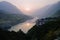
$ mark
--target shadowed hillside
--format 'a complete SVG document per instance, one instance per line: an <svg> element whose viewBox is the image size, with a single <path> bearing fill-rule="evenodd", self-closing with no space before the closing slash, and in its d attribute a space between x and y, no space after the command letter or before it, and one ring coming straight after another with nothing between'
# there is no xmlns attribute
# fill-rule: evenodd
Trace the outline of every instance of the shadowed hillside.
<svg viewBox="0 0 60 40"><path fill-rule="evenodd" d="M29 16L27 16L23 14L22 13L17 7L10 3L5 1L1 1L3 2L0 2L0 28L4 29L5 30L6 30L17 24L21 23L29 19L31 19L31 17Z"/></svg>
<svg viewBox="0 0 60 40"><path fill-rule="evenodd" d="M22 12L14 5L8 2L4 1L3 1L1 2L0 3L0 10L3 10L5 13L10 14L22 14Z"/></svg>
<svg viewBox="0 0 60 40"><path fill-rule="evenodd" d="M47 21L46 22L46 23L42 25L37 25L37 23L34 27L33 25L33 28L30 29L27 33L28 34L24 34L20 29L18 32L11 31L13 32L5 31L0 29L0 40L53 40L57 39L60 40L60 18L58 17L59 18L56 17L52 19L55 19L55 22L54 20L50 21L51 20ZM47 19L49 19L48 17ZM43 22L45 22L44 20Z"/></svg>
<svg viewBox="0 0 60 40"><path fill-rule="evenodd" d="M56 13L51 16L54 17L60 16L60 10L59 10L55 12Z"/></svg>
<svg viewBox="0 0 60 40"><path fill-rule="evenodd" d="M34 27L30 29L27 34L27 37L31 40L56 40L54 39L59 40L60 40L60 10L57 10L59 11L55 11L57 12L55 13L50 17L39 19L36 21L36 25L34 26L32 26ZM29 36L30 37L28 37L28 36Z"/></svg>
<svg viewBox="0 0 60 40"><path fill-rule="evenodd" d="M43 22L46 24L40 25L38 24L33 27L33 28L28 31L27 36L28 36L33 39L29 39L31 40L53 40L57 38L57 37L60 38L60 18L58 18L54 21L55 20L49 21L44 22L46 21ZM54 17L53 19L55 19ZM48 17L48 19L49 19L49 18Z"/></svg>

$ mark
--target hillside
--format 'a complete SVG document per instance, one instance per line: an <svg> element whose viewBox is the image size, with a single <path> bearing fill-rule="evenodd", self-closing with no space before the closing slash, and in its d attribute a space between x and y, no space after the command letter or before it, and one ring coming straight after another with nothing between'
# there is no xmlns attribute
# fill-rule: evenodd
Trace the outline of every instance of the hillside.
<svg viewBox="0 0 60 40"><path fill-rule="evenodd" d="M29 40L56 40L54 39L60 40L60 18L58 18L56 19L55 18L57 17L53 18L54 19L55 19L55 22L54 20L49 20L47 22L45 18L44 21L39 22L41 23L45 22L43 23L46 23L41 25L37 24L34 26L32 27L34 28L32 28L28 31L27 36L28 36L32 39ZM47 19L49 19L48 17Z"/></svg>
<svg viewBox="0 0 60 40"><path fill-rule="evenodd" d="M56 13L51 16L54 17L60 16L60 10L58 10L55 12Z"/></svg>
<svg viewBox="0 0 60 40"><path fill-rule="evenodd" d="M4 1L0 2L0 28L4 29L5 30L6 30L12 27L13 26L23 22L29 19L31 19L31 17L23 14L16 6L8 2Z"/></svg>
<svg viewBox="0 0 60 40"><path fill-rule="evenodd" d="M4 29L8 29L15 25L16 25L25 21L29 19L32 19L28 16L17 14L6 14L5 12L1 11L0 14L0 28Z"/></svg>
<svg viewBox="0 0 60 40"><path fill-rule="evenodd" d="M14 5L8 2L4 1L3 1L1 2L0 3L0 10L5 11L3 12L10 14L8 13L13 14L22 14L22 12Z"/></svg>

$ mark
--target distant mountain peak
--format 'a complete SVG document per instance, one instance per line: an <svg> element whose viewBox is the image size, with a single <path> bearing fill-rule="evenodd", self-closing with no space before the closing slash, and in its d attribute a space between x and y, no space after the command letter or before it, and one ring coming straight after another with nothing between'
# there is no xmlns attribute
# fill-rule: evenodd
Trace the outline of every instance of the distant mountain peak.
<svg viewBox="0 0 60 40"><path fill-rule="evenodd" d="M1 2L0 3L9 3L7 1L3 1Z"/></svg>
<svg viewBox="0 0 60 40"><path fill-rule="evenodd" d="M11 3L10 3L6 1L2 1L1 3L0 1L0 10L2 10L9 13L9 12L14 14L18 14L22 13L16 6Z"/></svg>
<svg viewBox="0 0 60 40"><path fill-rule="evenodd" d="M4 1L3 1L1 2L0 3L0 28L4 29L5 30L9 29L13 26L26 21L27 20L32 18L32 17L25 15L14 5L8 2Z"/></svg>
<svg viewBox="0 0 60 40"><path fill-rule="evenodd" d="M47 5L35 11L33 15L38 16L36 17L42 18L51 17L51 15L52 15L58 10L60 10L60 1L58 2L57 2L53 4Z"/></svg>

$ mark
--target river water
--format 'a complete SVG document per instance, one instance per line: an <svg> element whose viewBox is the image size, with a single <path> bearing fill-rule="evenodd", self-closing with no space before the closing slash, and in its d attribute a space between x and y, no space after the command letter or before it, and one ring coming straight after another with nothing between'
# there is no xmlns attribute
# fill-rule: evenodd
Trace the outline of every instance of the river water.
<svg viewBox="0 0 60 40"><path fill-rule="evenodd" d="M35 17L37 18L34 18L30 20L28 20L24 22L11 27L12 28L8 30L10 31L14 31L17 32L21 29L24 33L27 33L29 29L30 30L36 23L36 20L39 18Z"/></svg>

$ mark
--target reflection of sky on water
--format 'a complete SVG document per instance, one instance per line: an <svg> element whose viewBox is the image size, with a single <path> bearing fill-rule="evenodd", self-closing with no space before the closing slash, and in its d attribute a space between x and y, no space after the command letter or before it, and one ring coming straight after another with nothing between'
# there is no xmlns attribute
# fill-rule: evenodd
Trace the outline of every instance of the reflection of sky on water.
<svg viewBox="0 0 60 40"><path fill-rule="evenodd" d="M30 20L25 21L27 22L21 23L19 24L14 26L10 29L8 30L12 31L12 30L17 32L18 31L21 29L24 33L27 33L29 29L30 29L37 23L35 23L38 18L37 17Z"/></svg>

